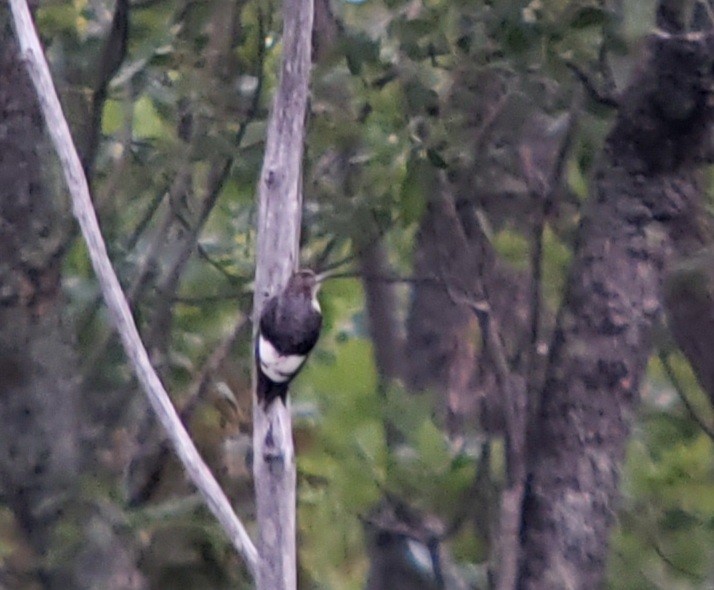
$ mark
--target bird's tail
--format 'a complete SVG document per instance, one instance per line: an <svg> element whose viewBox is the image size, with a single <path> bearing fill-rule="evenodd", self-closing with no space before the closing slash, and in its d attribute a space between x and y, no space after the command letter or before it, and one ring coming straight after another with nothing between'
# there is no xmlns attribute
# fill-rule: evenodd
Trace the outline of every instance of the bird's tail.
<svg viewBox="0 0 714 590"><path fill-rule="evenodd" d="M288 383L277 383L268 378L258 366L257 398L265 411L278 397L279 397L285 405L288 389Z"/></svg>

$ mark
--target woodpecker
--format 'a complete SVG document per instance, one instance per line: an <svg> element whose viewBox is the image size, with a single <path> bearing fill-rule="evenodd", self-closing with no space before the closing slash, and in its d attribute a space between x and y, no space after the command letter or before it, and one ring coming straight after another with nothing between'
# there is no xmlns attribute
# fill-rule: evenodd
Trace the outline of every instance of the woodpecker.
<svg viewBox="0 0 714 590"><path fill-rule="evenodd" d="M321 309L316 296L320 285L316 275L310 270L300 270L292 275L283 291L266 302L261 313L258 335L256 342L257 396L265 411L275 399L279 398L285 403L289 384L301 369L308 355L314 347L319 337L322 323Z"/></svg>

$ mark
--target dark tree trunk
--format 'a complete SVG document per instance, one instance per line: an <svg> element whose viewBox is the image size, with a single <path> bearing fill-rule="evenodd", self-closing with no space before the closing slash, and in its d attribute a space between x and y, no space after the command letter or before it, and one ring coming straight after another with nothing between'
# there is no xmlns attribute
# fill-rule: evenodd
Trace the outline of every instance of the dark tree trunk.
<svg viewBox="0 0 714 590"><path fill-rule="evenodd" d="M584 218L564 304L558 319L539 411L530 429L529 477L523 509L520 589L595 589L602 583L613 516L616 510L619 473L639 397L639 389L650 353L652 326L661 319L663 278L667 268L676 257L690 254L702 243L700 193L696 164L703 142L712 122L711 93L714 44L712 36L671 37L662 33L649 38L647 56L621 102L617 121L607 140L594 181L593 194Z"/></svg>
<svg viewBox="0 0 714 590"><path fill-rule="evenodd" d="M676 342L689 361L702 387L707 394L712 404L714 404L714 332L714 254L711 250L692 260L688 260L668 276L665 292L665 298L668 316L668 324Z"/></svg>
<svg viewBox="0 0 714 590"><path fill-rule="evenodd" d="M382 277L388 276L390 272L386 251L381 241L377 240L363 246L359 253L359 262L365 294L368 325L375 352L374 353L377 370L381 380L385 383L400 377L403 371L402 350L403 345L398 312L399 305L394 285L384 281Z"/></svg>
<svg viewBox="0 0 714 590"><path fill-rule="evenodd" d="M448 429L452 435L459 433L464 416L475 414L476 400L471 391L470 381L475 367L477 326L473 313L464 305L453 301L447 289L444 278L453 273L457 275L473 271L460 265L463 261L462 242L456 238L464 230L459 226L457 217L449 215L441 200L451 198L439 195L428 205L419 229L414 257L414 275L421 279L414 285L412 302L407 320L407 338L409 353L406 357L406 383L414 391L431 389L436 393L438 402L443 404Z"/></svg>
<svg viewBox="0 0 714 590"><path fill-rule="evenodd" d="M41 560L47 557L53 546L52 532L67 508L68 493L77 483L79 472L79 460L77 412L78 395L73 382L74 353L69 332L63 323L59 276L59 260L55 255L54 233L61 222L61 217L41 175L41 158L49 156L32 87L26 75L6 20L0 59L0 111L3 115L0 125L0 223L0 282L2 289L0 300L0 372L3 376L0 386L0 480L5 497L38 557L47 588L66 588L71 586L69 572L46 572Z"/></svg>
<svg viewBox="0 0 714 590"><path fill-rule="evenodd" d="M81 469L92 454L81 439L82 420L73 334L68 322L60 284L62 241L70 219L68 203L57 201L45 163L53 161L43 130L44 124L8 21L8 11L4 6L0 13L0 259L0 492L36 555L36 569L44 588L141 588L141 578L135 573L133 559L120 544L111 523L82 498ZM90 530L97 535L91 544L79 542Z"/></svg>

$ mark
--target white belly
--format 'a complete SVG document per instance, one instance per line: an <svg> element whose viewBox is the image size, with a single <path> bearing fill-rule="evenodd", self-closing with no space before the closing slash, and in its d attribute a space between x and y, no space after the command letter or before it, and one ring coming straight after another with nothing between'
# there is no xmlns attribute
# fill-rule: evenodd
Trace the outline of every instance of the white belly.
<svg viewBox="0 0 714 590"><path fill-rule="evenodd" d="M271 380L276 383L282 383L291 379L304 362L306 357L302 355L282 355L273 347L271 343L260 336L258 343L258 350L261 368L264 374Z"/></svg>

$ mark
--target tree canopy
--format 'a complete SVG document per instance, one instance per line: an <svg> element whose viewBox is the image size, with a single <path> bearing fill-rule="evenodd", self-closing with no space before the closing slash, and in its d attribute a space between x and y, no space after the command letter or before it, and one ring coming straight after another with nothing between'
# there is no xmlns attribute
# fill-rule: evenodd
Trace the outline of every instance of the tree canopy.
<svg viewBox="0 0 714 590"><path fill-rule="evenodd" d="M299 587L394 589L380 574L380 563L398 561L388 550L405 540L404 588L496 588L507 560L504 499L510 490L527 511L547 482L537 472L540 429L552 433L551 418L586 446L622 427L623 461L613 452L615 500L602 500L604 565L597 565L608 589L703 588L714 581L714 395L710 352L714 343L714 256L712 246L712 60L696 52L697 43L711 43L714 9L710 0L688 2L556 0L477 2L458 0L316 0L311 79L303 173L302 266L337 273L322 287L323 335L308 364L291 388L297 467ZM257 186L282 48L280 3L251 0L43 0L35 17L92 190L104 237L150 355L190 431L245 523L255 518L250 459L252 350L250 324L256 244ZM78 361L73 380L96 457L81 475L81 501L110 511L135 548L149 588L249 588L249 575L180 472L134 381L104 312L94 275L67 210L63 225L55 230L67 324ZM38 549L23 537L23 524L0 485L0 585L31 589ZM704 105L692 104L680 56L702 61L691 85L701 84ZM622 425L576 423L590 413L622 412ZM42 161L46 185L59 194L56 166L49 157ZM636 117L649 115L670 125L647 136ZM70 549L79 543L75 528L55 528ZM588 409L578 401L581 390L604 392ZM565 372L593 361L598 374ZM66 556L51 552L40 557L48 568ZM561 381L570 387L561 400L549 392ZM629 334L621 350L612 344L622 331ZM539 540L524 533L523 552ZM667 211L672 193L686 195ZM589 293L611 295L592 303Z"/></svg>

